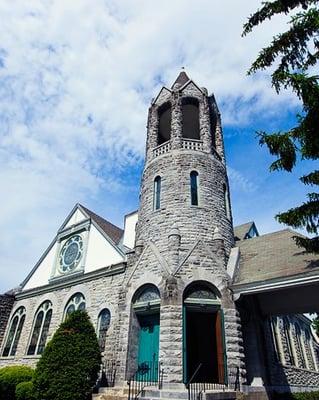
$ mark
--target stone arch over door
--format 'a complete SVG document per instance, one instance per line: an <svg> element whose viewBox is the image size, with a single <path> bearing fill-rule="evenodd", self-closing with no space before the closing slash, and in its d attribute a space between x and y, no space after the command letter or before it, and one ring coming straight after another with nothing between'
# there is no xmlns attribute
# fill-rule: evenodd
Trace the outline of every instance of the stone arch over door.
<svg viewBox="0 0 319 400"><path fill-rule="evenodd" d="M161 299L159 289L153 284L148 283L143 285L136 290L132 298L131 304L129 336L127 366L127 378L135 375L137 379L144 380L157 380L158 374L159 352L159 337L160 309Z"/></svg>
<svg viewBox="0 0 319 400"><path fill-rule="evenodd" d="M191 376L196 372L195 382L218 383L222 384L226 383L227 372L226 369L227 364L226 359L225 341L224 332L224 320L223 311L221 307L221 294L217 288L207 281L194 281L187 286L184 290L183 297L183 373L184 383L188 382Z"/></svg>

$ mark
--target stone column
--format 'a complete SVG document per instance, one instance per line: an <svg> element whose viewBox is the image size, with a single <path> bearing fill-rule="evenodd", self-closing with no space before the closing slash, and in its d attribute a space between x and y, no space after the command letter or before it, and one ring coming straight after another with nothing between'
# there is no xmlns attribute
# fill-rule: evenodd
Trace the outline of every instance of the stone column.
<svg viewBox="0 0 319 400"><path fill-rule="evenodd" d="M226 254L224 242L223 238L217 226L214 231L213 238L213 249L217 256L217 262L220 267L224 269L226 268Z"/></svg>
<svg viewBox="0 0 319 400"><path fill-rule="evenodd" d="M178 92L173 92L172 97L172 110L171 131L171 137L172 149L180 149L182 146L182 113L181 100L180 96Z"/></svg>
<svg viewBox="0 0 319 400"><path fill-rule="evenodd" d="M159 358L161 362L161 366L164 372L163 379L163 387L172 388L181 385L183 380L183 349L182 336L183 338L182 303L181 295L177 285L177 279L170 275L165 282L161 307L160 326L160 345Z"/></svg>
<svg viewBox="0 0 319 400"><path fill-rule="evenodd" d="M174 223L169 233L168 238L168 246L169 250L170 258L169 266L171 271L174 272L178 266L179 262L179 252L180 248L181 236L178 228L176 223Z"/></svg>
<svg viewBox="0 0 319 400"><path fill-rule="evenodd" d="M225 164L225 153L224 148L223 135L221 123L221 118L219 113L218 112L217 118L215 136L216 146L216 150L218 154L221 158L224 164Z"/></svg>
<svg viewBox="0 0 319 400"><path fill-rule="evenodd" d="M153 150L156 146L157 148L158 140L158 127L159 123L158 114L158 107L152 105L149 109L147 127L148 137L147 135L146 152L146 162L150 161L153 157Z"/></svg>
<svg viewBox="0 0 319 400"><path fill-rule="evenodd" d="M211 135L210 116L208 101L207 97L203 95L203 99L200 103L199 108L199 113L200 133L200 137L203 142L203 150L208 153L210 154L212 151L212 139Z"/></svg>

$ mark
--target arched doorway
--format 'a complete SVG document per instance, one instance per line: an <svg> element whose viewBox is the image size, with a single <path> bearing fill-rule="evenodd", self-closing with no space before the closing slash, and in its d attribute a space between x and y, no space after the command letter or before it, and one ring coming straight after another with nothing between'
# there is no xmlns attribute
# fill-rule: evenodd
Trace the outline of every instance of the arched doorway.
<svg viewBox="0 0 319 400"><path fill-rule="evenodd" d="M197 382L214 383L225 383L226 373L225 344L223 314L220 304L220 299L216 289L206 282L194 282L185 289L183 299L183 360L184 382L187 383L198 368L198 371L193 381Z"/></svg>
<svg viewBox="0 0 319 400"><path fill-rule="evenodd" d="M138 372L137 379L157 381L158 373L159 349L159 337L160 315L160 293L156 286L150 284L142 287L138 290L133 299L133 316L136 326L137 351L136 352L137 368Z"/></svg>

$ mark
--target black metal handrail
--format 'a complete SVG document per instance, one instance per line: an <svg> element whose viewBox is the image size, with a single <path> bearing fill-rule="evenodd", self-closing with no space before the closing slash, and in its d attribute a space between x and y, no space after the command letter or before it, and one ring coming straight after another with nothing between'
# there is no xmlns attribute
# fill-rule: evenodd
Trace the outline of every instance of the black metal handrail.
<svg viewBox="0 0 319 400"><path fill-rule="evenodd" d="M186 387L188 391L188 400L201 400L202 394L210 390L214 391L218 390L219 391L223 391L231 389L236 391L240 391L240 379L239 377L240 375L239 366L234 369L229 369L228 373L228 377L224 377L224 383L216 382L196 382L197 378L202 366L201 362L196 369L192 376L186 384ZM220 365L219 368L223 368L223 365Z"/></svg>
<svg viewBox="0 0 319 400"><path fill-rule="evenodd" d="M164 372L161 366L161 362L145 362L139 364L137 369L133 375L128 379L127 384L129 385L128 394L128 400L137 400L139 396L144 390L147 387L152 386L161 389L162 387L163 376Z"/></svg>
<svg viewBox="0 0 319 400"><path fill-rule="evenodd" d="M103 387L114 387L116 374L116 362L112 360L108 360L103 363L102 363L97 381L93 389L93 393L98 393L100 388Z"/></svg>

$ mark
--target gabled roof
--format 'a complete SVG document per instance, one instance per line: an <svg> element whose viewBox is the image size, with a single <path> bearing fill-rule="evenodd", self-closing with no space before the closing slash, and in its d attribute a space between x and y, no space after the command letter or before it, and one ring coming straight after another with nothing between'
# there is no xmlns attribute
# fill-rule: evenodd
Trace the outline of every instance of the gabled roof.
<svg viewBox="0 0 319 400"><path fill-rule="evenodd" d="M301 235L289 229L282 230L238 242L240 253L240 261L238 274L235 280L234 286L239 285L252 285L259 282L271 281L277 279L293 279L294 276L313 275L319 275L319 259L318 255L307 253L301 248L298 247L292 237Z"/></svg>
<svg viewBox="0 0 319 400"><path fill-rule="evenodd" d="M116 226L92 211L80 204L80 208L82 208L85 213L92 219L115 244L119 244L124 232L122 229Z"/></svg>
<svg viewBox="0 0 319 400"><path fill-rule="evenodd" d="M246 239L248 234L253 227L256 232L258 237L258 232L256 228L255 223L252 221L234 227L234 234L235 240L242 240Z"/></svg>
<svg viewBox="0 0 319 400"><path fill-rule="evenodd" d="M87 208L82 205L77 203L73 208L67 217L64 221L57 234L52 241L46 250L19 287L23 288L37 269L48 254L56 242L58 238L59 232L63 231L71 217L77 209L80 209L87 218L91 218L93 224L95 224L102 232L111 245L123 256L125 255L121 248L120 241L123 235L124 231L118 227L106 220Z"/></svg>
<svg viewBox="0 0 319 400"><path fill-rule="evenodd" d="M171 88L174 89L177 87L181 87L191 79L187 76L187 75L185 71L184 70L180 72L177 78L173 84Z"/></svg>

